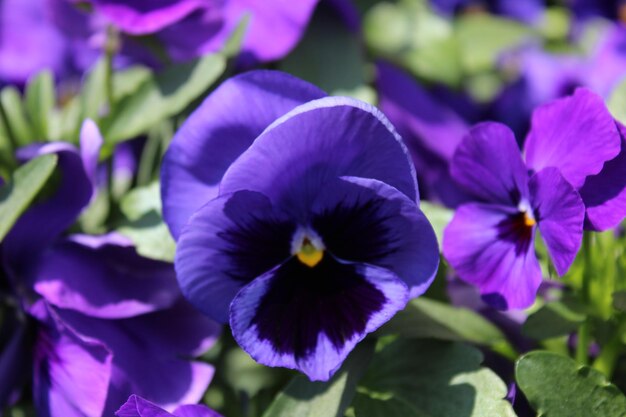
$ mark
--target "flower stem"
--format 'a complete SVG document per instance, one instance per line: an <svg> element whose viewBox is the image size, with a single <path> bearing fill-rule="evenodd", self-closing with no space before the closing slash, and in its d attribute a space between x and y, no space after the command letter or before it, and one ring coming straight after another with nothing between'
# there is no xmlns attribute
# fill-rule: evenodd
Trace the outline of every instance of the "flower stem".
<svg viewBox="0 0 626 417"><path fill-rule="evenodd" d="M582 245L583 265L583 271L581 289L581 298L584 305L589 306L591 299L590 288L592 269L592 235L588 232L584 232ZM576 352L576 360L582 364L588 364L588 354L591 336L590 322L588 318L580 325L578 332L578 336Z"/></svg>
<svg viewBox="0 0 626 417"><path fill-rule="evenodd" d="M610 379L612 376L617 359L623 349L622 340L623 333L626 332L626 320L623 320L618 329L611 338L607 344L603 346L600 354L594 362L592 367L605 374L606 377Z"/></svg>
<svg viewBox="0 0 626 417"><path fill-rule="evenodd" d="M113 59L119 47L118 34L113 26L109 25L106 29L106 39L104 48L105 70L104 80L105 86L104 85L107 102L107 106L109 114L112 112L114 104L113 74Z"/></svg>

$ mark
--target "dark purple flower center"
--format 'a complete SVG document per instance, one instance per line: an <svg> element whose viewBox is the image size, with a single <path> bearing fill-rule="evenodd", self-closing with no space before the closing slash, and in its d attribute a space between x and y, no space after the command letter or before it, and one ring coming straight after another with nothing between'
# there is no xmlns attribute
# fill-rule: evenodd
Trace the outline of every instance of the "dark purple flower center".
<svg viewBox="0 0 626 417"><path fill-rule="evenodd" d="M515 243L516 254L521 255L528 252L529 249L532 242L533 233L533 229L536 225L536 221L534 216L530 210L520 210L519 212L500 222L497 226L498 234L498 238Z"/></svg>

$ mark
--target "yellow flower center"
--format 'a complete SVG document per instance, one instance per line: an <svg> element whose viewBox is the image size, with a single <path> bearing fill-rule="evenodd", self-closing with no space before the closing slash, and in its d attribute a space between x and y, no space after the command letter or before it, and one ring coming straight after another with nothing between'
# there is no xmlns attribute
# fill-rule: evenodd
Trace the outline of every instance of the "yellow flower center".
<svg viewBox="0 0 626 417"><path fill-rule="evenodd" d="M323 258L324 250L317 247L307 238L304 238L301 246L299 250L296 254L299 261L311 268L315 267Z"/></svg>
<svg viewBox="0 0 626 417"><path fill-rule="evenodd" d="M524 225L528 227L531 227L536 225L536 221L528 212L524 212Z"/></svg>

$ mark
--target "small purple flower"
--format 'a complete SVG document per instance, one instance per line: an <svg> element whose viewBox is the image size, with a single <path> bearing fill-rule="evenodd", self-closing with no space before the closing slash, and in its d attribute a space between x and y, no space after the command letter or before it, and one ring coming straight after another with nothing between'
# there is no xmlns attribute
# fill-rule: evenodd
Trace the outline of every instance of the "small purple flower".
<svg viewBox="0 0 626 417"><path fill-rule="evenodd" d="M485 301L500 309L527 307L532 303L542 278L533 243L536 231L540 231L558 274L563 275L572 263L581 244L585 211L587 225L595 230L620 222L626 213L626 206L622 202L626 181L622 178L614 178L610 170L614 163L622 170L621 156L617 158L622 141L615 124L599 96L580 88L573 96L558 100L537 109L533 116L532 128L525 145L526 163L522 159L512 132L506 126L496 123L483 123L474 127L455 152L451 165L451 174L455 181L473 197L473 202L461 205L444 233L443 251L446 257L462 279L478 286ZM595 180L602 185L587 189L585 183Z"/></svg>
<svg viewBox="0 0 626 417"><path fill-rule="evenodd" d="M433 0L432 3L435 9L439 12L448 15L468 10L483 10L510 18L528 23L537 23L542 16L545 8L544 0L526 0L522 1L516 0Z"/></svg>
<svg viewBox="0 0 626 417"><path fill-rule="evenodd" d="M313 86L284 73L256 70L231 79L219 87L192 115L176 135L163 161L162 178L164 217L178 243L175 265L182 291L193 304L215 320L230 323L235 339L254 359L263 364L298 369L314 380L328 380L356 344L406 305L407 300L424 292L434 277L438 262L437 245L433 230L416 203L418 196L414 170L401 140L385 117L371 105L343 97L329 97Z"/></svg>
<svg viewBox="0 0 626 417"><path fill-rule="evenodd" d="M115 414L118 417L222 417L220 414L203 405L181 405L171 413L166 411L154 404L136 395L131 395L126 402Z"/></svg>
<svg viewBox="0 0 626 417"><path fill-rule="evenodd" d="M211 365L191 360L211 347L219 333L219 326L190 306L183 298L178 288L173 265L141 258L127 239L114 233L100 236L75 235L60 237L92 199L95 187L97 163L102 139L95 124L87 120L82 127L80 152L66 143L51 143L22 149L19 156L26 159L46 153L56 153L59 159L60 179L58 188L51 197L31 207L18 221L2 243L2 265L8 277L12 303L19 321L15 339L0 355L0 401L10 401L21 382L17 377L26 373L24 357L31 357L33 381L33 396L38 415L58 417L98 417L111 414L132 393L137 393L170 410L182 403L198 402L214 374ZM34 343L20 336L24 333L34 335Z"/></svg>
<svg viewBox="0 0 626 417"><path fill-rule="evenodd" d="M244 0L227 0L223 1L201 0L138 0L131 2L120 0L91 0L95 10L119 28L122 32L133 35L146 35L153 34L163 42L171 57L177 60L186 60L221 48L245 15L251 16L242 46L242 54L256 61L269 61L281 58L293 48L302 35L316 5L319 0L301 0L297 1L281 0L262 1Z"/></svg>

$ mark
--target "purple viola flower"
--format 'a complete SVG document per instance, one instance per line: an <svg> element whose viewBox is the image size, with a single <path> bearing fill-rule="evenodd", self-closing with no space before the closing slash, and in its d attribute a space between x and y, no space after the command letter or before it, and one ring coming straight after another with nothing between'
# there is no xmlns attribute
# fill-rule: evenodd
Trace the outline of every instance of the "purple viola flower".
<svg viewBox="0 0 626 417"><path fill-rule="evenodd" d="M478 286L483 297L490 305L502 309L527 307L532 303L542 279L541 269L535 255L533 242L536 231L540 231L557 272L562 276L573 262L581 243L584 221L593 228L599 228L624 217L626 209L623 205L624 179L612 177L606 170L622 159L616 157L620 151L621 141L615 123L599 97L587 90L579 89L573 96L555 101L536 110L533 116L532 128L525 144L526 162L522 159L513 134L507 127L498 123L486 123L475 126L457 149L451 162L451 174L455 181L473 197L473 202L461 205L444 233L443 251L461 279ZM587 192L583 184L595 178L603 184ZM596 203L586 192L603 202Z"/></svg>
<svg viewBox="0 0 626 417"><path fill-rule="evenodd" d="M59 159L60 185L52 197L32 207L21 217L2 243L2 264L9 280L13 303L22 316L30 316L28 334L35 334L35 342L18 351L11 345L0 354L0 394L12 393L20 381L6 376L25 374L20 358L26 354L32 356L33 396L38 415L58 417L98 417L111 414L132 393L137 393L168 409L187 403L197 402L202 396L213 375L213 368L207 364L191 360L209 349L219 335L219 326L190 306L183 298L178 288L173 265L140 257L127 239L117 234L98 236L76 235L60 237L89 203L94 193L97 163L102 140L94 123L87 121L81 130L81 153L69 144L53 143L24 149L19 156L27 158L46 153L56 153ZM15 346L25 346L17 336Z"/></svg>
<svg viewBox="0 0 626 417"><path fill-rule="evenodd" d="M163 0L159 1L143 0L130 2L119 0L91 0L95 10L119 28L122 32L133 35L144 35L153 34L163 42L171 57L177 60L186 60L221 48L245 15L250 15L250 20L242 45L242 54L256 61L269 61L281 58L293 48L302 35L316 5L319 0L302 0L298 1L276 0L262 2L247 0L229 0L217 2L208 0Z"/></svg>
<svg viewBox="0 0 626 417"><path fill-rule="evenodd" d="M218 413L203 405L181 405L171 413L168 412L154 404L136 395L131 395L128 399L115 414L118 417L223 417Z"/></svg>
<svg viewBox="0 0 626 417"><path fill-rule="evenodd" d="M438 262L437 244L432 228L417 206L418 196L414 170L402 141L386 118L372 106L346 97L330 97L310 84L280 72L254 71L227 80L193 113L175 137L163 160L162 179L164 217L178 243L175 264L182 291L195 306L217 321L229 322L235 339L258 363L301 370L313 380L328 380L357 343L405 306L407 300L424 292L434 277Z"/></svg>
<svg viewBox="0 0 626 417"><path fill-rule="evenodd" d="M434 8L439 12L446 15L452 15L459 12L475 10L481 10L485 11L528 23L536 23L543 15L545 7L544 0L526 0L522 1L516 0L432 0L431 2Z"/></svg>

